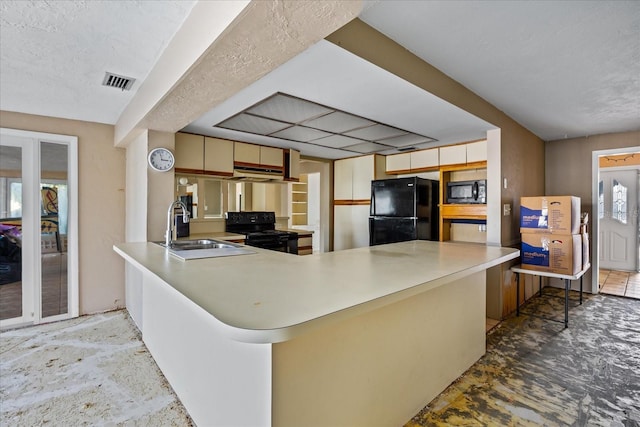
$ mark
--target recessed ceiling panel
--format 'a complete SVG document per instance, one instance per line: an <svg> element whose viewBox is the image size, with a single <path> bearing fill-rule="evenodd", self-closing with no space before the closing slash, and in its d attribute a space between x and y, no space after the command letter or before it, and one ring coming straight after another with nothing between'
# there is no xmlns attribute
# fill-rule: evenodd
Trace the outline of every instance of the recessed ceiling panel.
<svg viewBox="0 0 640 427"><path fill-rule="evenodd" d="M263 118L244 113L233 117L220 123L216 126L233 130L252 133L262 135L267 135L281 130L291 126L290 124Z"/></svg>
<svg viewBox="0 0 640 427"><path fill-rule="evenodd" d="M350 132L346 132L345 135L363 139L371 141L377 141L383 139L403 135L408 133L402 130L381 124L376 125L364 128L355 130Z"/></svg>
<svg viewBox="0 0 640 427"><path fill-rule="evenodd" d="M378 142L395 147L402 147L428 142L434 141L433 139L423 136L415 134L407 134L395 137L384 139Z"/></svg>
<svg viewBox="0 0 640 427"><path fill-rule="evenodd" d="M294 97L281 94L276 94L246 111L250 112L249 113L265 117L290 123L297 123L329 113L333 110L311 102Z"/></svg>
<svg viewBox="0 0 640 427"><path fill-rule="evenodd" d="M336 112L305 122L303 125L335 133L343 133L355 129L374 125L375 122L356 116L342 112L336 110Z"/></svg>
<svg viewBox="0 0 640 427"><path fill-rule="evenodd" d="M363 142L364 141L354 138L352 138L341 135L333 135L331 136L313 141L314 144L325 146L333 148L339 148L351 145L355 145Z"/></svg>
<svg viewBox="0 0 640 427"><path fill-rule="evenodd" d="M292 126L292 127L279 131L270 135L270 136L303 142L307 142L332 135L330 133L315 129L301 126Z"/></svg>
<svg viewBox="0 0 640 427"><path fill-rule="evenodd" d="M362 143L350 146L342 147L346 150L354 151L365 154L366 153L371 153L390 149L389 147L384 145L371 142L362 142Z"/></svg>

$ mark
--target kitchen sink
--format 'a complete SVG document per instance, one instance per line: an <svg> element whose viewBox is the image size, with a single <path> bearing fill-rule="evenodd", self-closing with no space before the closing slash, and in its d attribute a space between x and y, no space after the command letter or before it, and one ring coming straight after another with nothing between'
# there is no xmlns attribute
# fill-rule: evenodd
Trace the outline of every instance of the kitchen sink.
<svg viewBox="0 0 640 427"><path fill-rule="evenodd" d="M163 242L153 242L165 248L173 255L184 260L206 258L230 256L252 254L256 252L248 249L241 245L227 242L210 239L198 239L196 240L181 240L173 241L169 247Z"/></svg>
<svg viewBox="0 0 640 427"><path fill-rule="evenodd" d="M185 250L208 249L213 249L236 248L241 246L231 243L208 239L199 239L197 240L180 240L172 242L168 249L179 250ZM166 247L165 243L160 242L159 244L164 247Z"/></svg>

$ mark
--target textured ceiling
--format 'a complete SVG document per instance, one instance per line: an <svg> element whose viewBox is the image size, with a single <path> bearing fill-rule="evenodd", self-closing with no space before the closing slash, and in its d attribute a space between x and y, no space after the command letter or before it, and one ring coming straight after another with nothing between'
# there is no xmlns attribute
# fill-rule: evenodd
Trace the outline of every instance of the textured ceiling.
<svg viewBox="0 0 640 427"><path fill-rule="evenodd" d="M1 0L0 8L0 109L42 115L113 124L130 101L193 6L195 1L186 0L170 1L47 1ZM136 78L132 91L127 91L101 86L105 71Z"/></svg>
<svg viewBox="0 0 640 427"><path fill-rule="evenodd" d="M367 2L361 19L485 99L543 139L547 140L640 129L640 1L383 1Z"/></svg>
<svg viewBox="0 0 640 427"><path fill-rule="evenodd" d="M640 128L640 1L511 1L367 1L360 18L484 98L545 140L629 130ZM195 1L19 1L1 0L0 5L0 109L41 115L115 124L194 6ZM431 95L405 83L401 99L390 97L381 108L367 104L355 93L349 100L336 89L346 82L336 73L335 81L323 80L320 86L311 81L297 89L296 95L377 120L436 137L438 121L425 130L423 122L405 125L412 117L393 114L411 105L424 106ZM381 77L376 71L361 71L361 59L339 63L353 81L378 91L381 96L402 83ZM256 85L257 93L245 88L203 116L202 120L231 115L245 107L249 99L259 100L268 90ZM126 92L100 86L105 70L137 79L132 91ZM271 80L273 91L287 91L280 87L293 82L276 81L282 70L276 69L259 80ZM434 99L430 107L442 107L439 112L450 121L459 111ZM322 58L309 58L307 50L298 56L312 63ZM439 140L449 140L455 136L440 132ZM306 3L291 3L294 11ZM274 9L284 3L273 1Z"/></svg>

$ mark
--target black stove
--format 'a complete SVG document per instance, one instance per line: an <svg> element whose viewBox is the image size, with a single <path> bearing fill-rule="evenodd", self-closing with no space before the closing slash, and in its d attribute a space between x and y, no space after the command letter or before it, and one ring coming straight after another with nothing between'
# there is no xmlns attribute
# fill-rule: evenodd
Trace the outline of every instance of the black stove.
<svg viewBox="0 0 640 427"><path fill-rule="evenodd" d="M275 212L227 212L225 216L225 231L245 235L245 245L295 254L297 254L297 241L298 237L297 233L278 230L274 230L276 221Z"/></svg>

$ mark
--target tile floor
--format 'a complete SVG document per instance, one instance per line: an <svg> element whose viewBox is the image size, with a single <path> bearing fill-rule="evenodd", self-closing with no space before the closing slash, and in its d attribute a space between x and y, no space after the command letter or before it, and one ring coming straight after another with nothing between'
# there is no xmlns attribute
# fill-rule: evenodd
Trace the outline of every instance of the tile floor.
<svg viewBox="0 0 640 427"><path fill-rule="evenodd" d="M618 271L603 269L599 269L599 285L601 293L605 294L628 297L636 299L640 299L640 273L636 272Z"/></svg>

